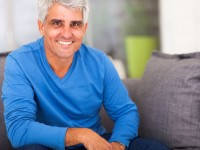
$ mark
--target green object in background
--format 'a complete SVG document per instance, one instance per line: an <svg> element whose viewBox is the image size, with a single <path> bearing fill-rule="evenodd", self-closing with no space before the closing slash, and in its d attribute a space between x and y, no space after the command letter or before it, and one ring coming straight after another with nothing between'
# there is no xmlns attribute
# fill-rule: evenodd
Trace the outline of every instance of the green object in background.
<svg viewBox="0 0 200 150"><path fill-rule="evenodd" d="M152 53L155 49L157 46L157 41L155 37L149 36L127 36L125 39L126 54L127 64L128 71L129 77L134 78L140 78L142 77L147 63Z"/></svg>

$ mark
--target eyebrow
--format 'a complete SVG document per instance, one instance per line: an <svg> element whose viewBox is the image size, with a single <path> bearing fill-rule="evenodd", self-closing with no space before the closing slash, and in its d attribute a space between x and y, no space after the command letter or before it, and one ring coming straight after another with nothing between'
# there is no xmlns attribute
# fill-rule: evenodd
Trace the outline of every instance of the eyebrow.
<svg viewBox="0 0 200 150"><path fill-rule="evenodd" d="M52 23L57 22L63 22L63 20L59 19L53 19L49 21Z"/></svg>
<svg viewBox="0 0 200 150"><path fill-rule="evenodd" d="M71 23L74 23L83 24L83 21L82 20L78 20L76 21L71 21Z"/></svg>
<svg viewBox="0 0 200 150"><path fill-rule="evenodd" d="M53 19L49 21L51 22L49 23L60 22L64 22L64 20L58 19ZM78 21L74 20L74 21L69 22L73 24L76 23L83 25L83 21L81 20L76 20Z"/></svg>

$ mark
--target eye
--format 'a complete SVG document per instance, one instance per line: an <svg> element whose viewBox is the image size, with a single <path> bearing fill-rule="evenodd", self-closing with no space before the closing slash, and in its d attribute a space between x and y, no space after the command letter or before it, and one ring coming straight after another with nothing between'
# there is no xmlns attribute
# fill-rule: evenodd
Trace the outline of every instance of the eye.
<svg viewBox="0 0 200 150"><path fill-rule="evenodd" d="M61 20L52 20L51 23L52 25L57 26L62 26L62 24L63 24Z"/></svg>
<svg viewBox="0 0 200 150"><path fill-rule="evenodd" d="M72 22L71 22L70 26L73 27L81 27L83 25L82 21L74 21Z"/></svg>
<svg viewBox="0 0 200 150"><path fill-rule="evenodd" d="M56 21L52 23L55 25L60 26L62 25L62 22L60 21Z"/></svg>
<svg viewBox="0 0 200 150"><path fill-rule="evenodd" d="M77 23L73 23L72 26L79 26L81 24Z"/></svg>
<svg viewBox="0 0 200 150"><path fill-rule="evenodd" d="M61 22L57 21L52 24L60 26L61 24Z"/></svg>

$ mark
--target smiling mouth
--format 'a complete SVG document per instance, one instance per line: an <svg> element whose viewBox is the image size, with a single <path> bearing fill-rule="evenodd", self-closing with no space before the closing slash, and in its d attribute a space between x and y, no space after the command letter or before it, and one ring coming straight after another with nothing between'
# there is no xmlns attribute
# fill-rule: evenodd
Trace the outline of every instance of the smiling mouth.
<svg viewBox="0 0 200 150"><path fill-rule="evenodd" d="M73 43L73 41L68 42L60 41L56 41L61 45L69 45Z"/></svg>

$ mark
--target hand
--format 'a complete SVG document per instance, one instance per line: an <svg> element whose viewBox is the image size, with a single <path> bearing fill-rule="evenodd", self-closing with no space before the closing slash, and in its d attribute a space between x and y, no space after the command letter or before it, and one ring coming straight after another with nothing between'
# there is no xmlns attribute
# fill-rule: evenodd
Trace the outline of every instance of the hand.
<svg viewBox="0 0 200 150"><path fill-rule="evenodd" d="M99 135L95 132L90 129L86 128L69 128L66 134L66 142L67 146L72 146L78 144L83 144L86 149L89 150L112 150L112 145Z"/></svg>
<svg viewBox="0 0 200 150"><path fill-rule="evenodd" d="M125 150L125 146L122 145L117 142L112 142L111 145L112 145L112 149L115 150Z"/></svg>

